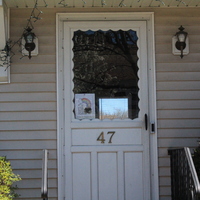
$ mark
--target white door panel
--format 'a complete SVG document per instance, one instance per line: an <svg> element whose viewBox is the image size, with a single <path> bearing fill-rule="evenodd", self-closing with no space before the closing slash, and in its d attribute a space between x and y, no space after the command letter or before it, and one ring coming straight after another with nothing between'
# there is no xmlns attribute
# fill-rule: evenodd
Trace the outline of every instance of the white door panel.
<svg viewBox="0 0 200 200"><path fill-rule="evenodd" d="M101 129L78 129L72 130L72 146L79 146L86 145L91 146L95 145L108 145L106 144L113 145L141 145L142 143L142 136L141 129L137 128L131 129L117 129L115 128L111 129L107 129L103 128ZM105 140L103 144L100 142L102 141L97 141L97 139L101 133L104 133L104 138Z"/></svg>
<svg viewBox="0 0 200 200"><path fill-rule="evenodd" d="M150 200L149 147L149 132L145 127L145 122L144 117L148 112L147 52L146 43L146 21L134 21L104 22L99 21L95 22L64 22L64 77L65 110L64 112L65 122L65 187L66 200ZM94 53L93 50L102 51L102 43L99 46L91 47L91 35L90 31L98 36L93 43L103 41L103 34L106 34L111 29L115 35L119 30L126 31L132 30L136 32L138 38L137 43L138 48L137 53L138 58L137 63L138 69L137 73L138 79L137 85L139 89L136 91L137 97L137 104L138 113L132 114L128 113L125 119L106 119L102 120L100 116L100 101L106 96L107 86L104 94L100 91L98 95L93 95L94 92L90 92L95 98L95 105L89 105L85 102L86 108L91 108L95 111L94 115L90 115L91 110L80 118L77 117L78 104L75 99L75 94L80 93L75 91L83 86L76 82L76 71L75 60L81 66L84 55L85 48L90 48L92 52L86 52L85 54L91 53L93 56L100 53ZM97 55L94 67L99 63L104 68L102 60L106 60L113 59L111 55L104 57ZM118 68L114 66L112 71L104 76L109 76L113 73L113 78ZM133 104L133 98L127 97L128 105L128 109L130 109L130 103ZM124 88L119 91L123 91L124 99L126 99ZM93 66L93 64L89 59L87 64ZM76 48L75 46L76 41L80 43ZM83 68L88 71L91 66ZM121 65L121 58L117 61ZM81 76L88 76L84 72ZM76 31L82 31L81 35ZM87 95L88 91L83 93ZM113 103L115 98L112 97ZM80 54L80 58L76 55ZM112 91L120 89L116 88ZM81 107L83 102L80 102Z"/></svg>

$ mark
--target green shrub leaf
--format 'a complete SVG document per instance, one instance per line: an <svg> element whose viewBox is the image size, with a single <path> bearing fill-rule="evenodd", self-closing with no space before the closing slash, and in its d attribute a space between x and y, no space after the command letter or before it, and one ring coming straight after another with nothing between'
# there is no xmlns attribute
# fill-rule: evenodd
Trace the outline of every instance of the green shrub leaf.
<svg viewBox="0 0 200 200"><path fill-rule="evenodd" d="M12 187L13 183L21 180L20 176L13 173L10 162L5 159L7 158L3 157L0 157L0 200L11 200L16 197L19 196L15 192L16 187Z"/></svg>

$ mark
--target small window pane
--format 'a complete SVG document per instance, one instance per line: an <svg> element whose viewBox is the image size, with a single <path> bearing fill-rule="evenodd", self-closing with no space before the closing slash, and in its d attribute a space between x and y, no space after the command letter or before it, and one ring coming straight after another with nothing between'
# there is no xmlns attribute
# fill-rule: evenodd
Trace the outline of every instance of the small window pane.
<svg viewBox="0 0 200 200"><path fill-rule="evenodd" d="M105 118L112 119L127 119L128 117L128 98L100 98L99 101L99 115L100 119L107 119Z"/></svg>

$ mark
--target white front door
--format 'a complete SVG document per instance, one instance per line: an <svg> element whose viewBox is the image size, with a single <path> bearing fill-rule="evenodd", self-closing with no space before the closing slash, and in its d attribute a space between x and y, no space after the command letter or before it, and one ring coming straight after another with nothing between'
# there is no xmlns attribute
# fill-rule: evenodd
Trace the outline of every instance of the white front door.
<svg viewBox="0 0 200 200"><path fill-rule="evenodd" d="M64 187L65 191L65 196L67 200L150 200L150 172L149 149L149 133L146 120L148 115L148 91L147 62L146 21L98 21L94 22L88 21L77 21L73 22L64 22L64 114L65 124L64 128L65 140L65 183Z"/></svg>

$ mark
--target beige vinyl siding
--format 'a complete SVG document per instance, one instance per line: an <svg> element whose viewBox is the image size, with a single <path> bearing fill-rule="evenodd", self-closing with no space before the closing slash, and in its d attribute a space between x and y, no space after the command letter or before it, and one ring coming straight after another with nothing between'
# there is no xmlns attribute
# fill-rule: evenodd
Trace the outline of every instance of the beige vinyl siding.
<svg viewBox="0 0 200 200"><path fill-rule="evenodd" d="M199 66L200 58L200 23L199 25L200 18L199 9L157 9L155 15L155 25L156 55L157 97L158 132L159 162L160 200L166 200L171 199L170 194L171 194L170 181L170 161L166 151L170 148L177 148L187 146L192 148L198 145L197 141L200 136L200 64ZM190 53L182 59L178 56L172 55L172 51L171 40L173 35L177 32L181 24L189 34Z"/></svg>
<svg viewBox="0 0 200 200"><path fill-rule="evenodd" d="M31 200L40 199L42 156L42 149L49 148L49 199L56 200L57 194L57 173L56 108L56 12L91 11L121 11L118 9L87 9L83 8L77 9L43 9L42 19L33 24L34 28L34 33L38 36L39 42L39 55L30 60L26 57L21 59L21 55L17 45L13 48L16 55L12 57L11 76L11 84L0 85L0 120L1 138L0 143L1 155L5 155L11 162L15 172L20 174L23 180L16 184L19 186L20 200ZM200 13L198 8L170 8L128 9L124 8L123 11L144 11L148 11L155 12L155 36L157 92L158 137L160 200L170 200L170 164L167 152L168 148L174 148L186 146L193 147L197 146L197 141L200 136L200 37ZM172 55L171 38L177 32L180 25L184 26L189 34L190 54L182 58ZM30 15L31 9L11 9L11 40L14 41L18 40L22 33Z"/></svg>
<svg viewBox="0 0 200 200"><path fill-rule="evenodd" d="M30 59L26 57L21 59L20 47L16 44L13 49L15 54L12 59L11 70L11 84L0 85L0 118L1 140L0 139L1 156L5 156L10 160L15 172L21 176L22 181L16 183L19 189L18 192L21 195L19 199L28 200L41 199L41 191L42 163L43 149L49 149L49 199L55 200L57 197L57 166L56 113L56 33L55 14L52 13L40 21L33 23L35 33L39 39L39 55ZM31 12L31 9L11 9L11 23L10 32L12 41L16 41L20 38Z"/></svg>

